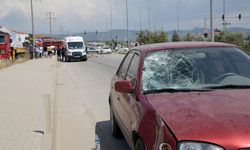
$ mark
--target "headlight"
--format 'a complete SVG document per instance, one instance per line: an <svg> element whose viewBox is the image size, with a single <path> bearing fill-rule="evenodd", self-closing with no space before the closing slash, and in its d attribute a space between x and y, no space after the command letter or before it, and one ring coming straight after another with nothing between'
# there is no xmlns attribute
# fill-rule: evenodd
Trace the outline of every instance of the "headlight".
<svg viewBox="0 0 250 150"><path fill-rule="evenodd" d="M182 142L180 143L179 144L179 150L222 150L224 149L218 146L206 143L194 142Z"/></svg>
<svg viewBox="0 0 250 150"><path fill-rule="evenodd" d="M72 52L68 51L67 52L68 55L72 55Z"/></svg>

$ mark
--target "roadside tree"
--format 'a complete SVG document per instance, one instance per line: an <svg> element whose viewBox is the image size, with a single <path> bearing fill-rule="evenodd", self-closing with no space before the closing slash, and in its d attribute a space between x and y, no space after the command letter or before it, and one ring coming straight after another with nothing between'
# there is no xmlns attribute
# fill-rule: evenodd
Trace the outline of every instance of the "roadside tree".
<svg viewBox="0 0 250 150"><path fill-rule="evenodd" d="M179 36L175 30L172 37L172 41L175 42L181 41L180 37Z"/></svg>

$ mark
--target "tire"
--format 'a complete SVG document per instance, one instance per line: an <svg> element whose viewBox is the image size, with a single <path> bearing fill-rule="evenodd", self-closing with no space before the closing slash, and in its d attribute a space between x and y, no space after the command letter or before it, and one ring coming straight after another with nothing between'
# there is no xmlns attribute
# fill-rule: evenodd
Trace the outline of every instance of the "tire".
<svg viewBox="0 0 250 150"><path fill-rule="evenodd" d="M83 59L83 61L87 61L88 59L86 55Z"/></svg>
<svg viewBox="0 0 250 150"><path fill-rule="evenodd" d="M140 138L136 141L135 146L135 150L145 150L145 147L143 142Z"/></svg>
<svg viewBox="0 0 250 150"><path fill-rule="evenodd" d="M66 55L65 60L65 62L69 62L69 59Z"/></svg>
<svg viewBox="0 0 250 150"><path fill-rule="evenodd" d="M113 111L110 105L110 122L112 134L115 138L117 138L121 137L122 134L119 126L117 123L116 119L115 119Z"/></svg>

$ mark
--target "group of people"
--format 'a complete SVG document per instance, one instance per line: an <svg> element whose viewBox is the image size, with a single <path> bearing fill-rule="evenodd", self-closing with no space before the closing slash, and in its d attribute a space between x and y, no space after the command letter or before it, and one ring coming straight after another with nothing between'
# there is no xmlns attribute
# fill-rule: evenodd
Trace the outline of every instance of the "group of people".
<svg viewBox="0 0 250 150"><path fill-rule="evenodd" d="M41 47L43 46L35 46L34 49L31 43L29 46L29 51L30 59L37 58L51 58L53 54L57 54L59 60L62 61L64 60L64 56L66 56L64 54L65 50L63 46L55 47L53 48L45 46Z"/></svg>

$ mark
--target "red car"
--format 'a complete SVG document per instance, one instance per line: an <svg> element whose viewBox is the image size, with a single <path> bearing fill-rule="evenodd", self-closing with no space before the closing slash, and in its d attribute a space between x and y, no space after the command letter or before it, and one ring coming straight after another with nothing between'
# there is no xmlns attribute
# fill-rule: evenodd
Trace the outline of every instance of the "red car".
<svg viewBox="0 0 250 150"><path fill-rule="evenodd" d="M168 43L149 45L137 47L129 51L124 58L111 82L111 88L109 100L110 108L110 117L112 133L115 137L123 134L131 149L140 150L246 150L250 150L250 60L248 56L236 46L222 43L196 42L181 42L179 43Z"/></svg>

